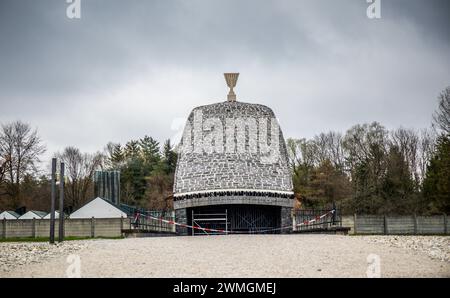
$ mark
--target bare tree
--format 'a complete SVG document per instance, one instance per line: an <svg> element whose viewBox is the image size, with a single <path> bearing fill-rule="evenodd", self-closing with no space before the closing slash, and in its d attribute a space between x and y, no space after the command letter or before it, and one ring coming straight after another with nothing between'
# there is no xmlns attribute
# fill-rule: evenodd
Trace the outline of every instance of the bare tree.
<svg viewBox="0 0 450 298"><path fill-rule="evenodd" d="M295 169L301 162L301 154L299 148L299 144L300 140L291 138L288 138L286 142L287 144L288 160L290 168L295 171Z"/></svg>
<svg viewBox="0 0 450 298"><path fill-rule="evenodd" d="M1 187L4 181L5 181L5 177L7 169L6 170L7 159L5 157L1 156L0 157L0 194L1 192Z"/></svg>
<svg viewBox="0 0 450 298"><path fill-rule="evenodd" d="M420 133L420 139L418 149L418 168L419 178L421 183L425 177L427 168L432 156L435 149L436 140L436 136L435 132L431 129L423 129Z"/></svg>
<svg viewBox="0 0 450 298"><path fill-rule="evenodd" d="M416 185L420 185L420 179L418 159L419 149L419 145L420 139L418 134L415 130L407 129L401 127L391 132L391 137L392 145L397 147L404 158L409 170L413 177L412 177L416 183Z"/></svg>
<svg viewBox="0 0 450 298"><path fill-rule="evenodd" d="M93 185L93 177L95 170L101 166L102 162L102 155L99 153L91 154L85 153L81 153L79 149L74 147L66 147L62 153L57 154L57 156L61 161L65 163L66 173L68 180L65 190L65 194L67 198L71 203L74 208L76 208L89 199L89 195Z"/></svg>
<svg viewBox="0 0 450 298"><path fill-rule="evenodd" d="M438 96L439 102L438 108L436 112L434 113L433 118L434 126L440 129L445 133L450 136L450 86L449 86Z"/></svg>
<svg viewBox="0 0 450 298"><path fill-rule="evenodd" d="M331 131L327 133L322 133L314 137L313 141L316 154L316 159L317 165L322 164L327 161L330 161L336 169L343 170L344 166L344 152L342 144L342 134L335 132Z"/></svg>
<svg viewBox="0 0 450 298"><path fill-rule="evenodd" d="M324 133L320 133L320 134L315 136L312 140L311 144L313 148L314 152L314 157L315 165L318 166L324 162L330 159L328 147L329 140L328 139L328 135Z"/></svg>
<svg viewBox="0 0 450 298"><path fill-rule="evenodd" d="M20 195L20 184L26 174L29 174L36 171L36 166L39 161L39 156L45 152L45 147L37 133L37 130L32 130L31 125L18 121L16 121L11 123L2 125L0 132L0 156L4 156L4 161L2 167L5 171L4 176L7 185L6 190L6 194L9 195L16 203Z"/></svg>
<svg viewBox="0 0 450 298"><path fill-rule="evenodd" d="M304 139L305 138L299 139L295 139L289 138L287 141L287 148L290 167L295 171L298 166L300 165L313 166L317 159L315 151L315 145L313 141Z"/></svg>
<svg viewBox="0 0 450 298"><path fill-rule="evenodd" d="M370 124L356 125L348 129L342 142L346 155L346 160L350 169L354 169L356 164L375 158L379 161L379 153L386 154L388 150L388 132L382 125L377 122L374 122Z"/></svg>

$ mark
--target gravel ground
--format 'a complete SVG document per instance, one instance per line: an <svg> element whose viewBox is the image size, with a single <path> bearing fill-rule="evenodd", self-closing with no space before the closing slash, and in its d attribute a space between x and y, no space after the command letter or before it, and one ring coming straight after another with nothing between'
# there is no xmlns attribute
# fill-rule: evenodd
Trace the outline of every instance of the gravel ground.
<svg viewBox="0 0 450 298"><path fill-rule="evenodd" d="M135 238L116 240L91 240L66 242L62 245L50 247L45 243L0 243L0 277L65 277L68 266L67 257L70 253L80 255L82 277L365 277L369 265L367 257L372 253L380 256L382 277L450 277L450 237L389 236L296 235L240 235L197 237L169 237Z"/></svg>
<svg viewBox="0 0 450 298"><path fill-rule="evenodd" d="M24 242L0 243L0 276L1 276L15 268L35 263L41 263L63 255L68 255L74 253L79 250L87 247L87 242L79 241L72 241L70 242L57 243L54 245L50 245L46 242Z"/></svg>
<svg viewBox="0 0 450 298"><path fill-rule="evenodd" d="M372 243L382 244L386 244L392 247L398 247L411 250L428 255L430 258L441 261L450 262L450 237L428 236L364 236L363 238Z"/></svg>

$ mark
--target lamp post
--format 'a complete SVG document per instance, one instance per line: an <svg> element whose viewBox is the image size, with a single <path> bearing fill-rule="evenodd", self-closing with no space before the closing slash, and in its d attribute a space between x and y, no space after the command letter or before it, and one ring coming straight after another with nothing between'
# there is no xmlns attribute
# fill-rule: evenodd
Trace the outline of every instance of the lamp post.
<svg viewBox="0 0 450 298"><path fill-rule="evenodd" d="M59 234L58 241L61 242L64 240L64 185L65 181L64 176L65 165L62 161L60 164L60 169L59 194Z"/></svg>
<svg viewBox="0 0 450 298"><path fill-rule="evenodd" d="M55 228L55 206L56 186L56 158L52 158L51 187L51 201L50 222L50 235L49 240L50 244L54 244Z"/></svg>

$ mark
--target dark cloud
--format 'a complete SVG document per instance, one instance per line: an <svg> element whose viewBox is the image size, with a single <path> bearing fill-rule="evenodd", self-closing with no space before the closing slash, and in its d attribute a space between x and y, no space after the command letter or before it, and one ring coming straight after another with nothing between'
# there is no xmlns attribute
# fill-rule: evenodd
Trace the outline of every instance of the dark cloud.
<svg viewBox="0 0 450 298"><path fill-rule="evenodd" d="M99 149L109 141L125 141L148 133L162 140L176 133L170 128L173 120L187 115L193 106L225 99L226 89L221 73L235 70L241 72L237 89L238 99L270 105L279 117L286 136L307 137L331 129L343 131L356 123L378 120L389 127L404 126L418 128L429 126L438 93L450 83L450 25L448 15L450 4L445 0L414 1L400 0L382 0L382 19L373 21L366 17L366 0L331 1L267 0L238 0L142 1L82 0L82 19L70 21L65 14L67 4L62 0L2 0L0 6L0 122L21 119L37 126L48 143L50 152L62 149L66 145L75 145L90 151Z"/></svg>

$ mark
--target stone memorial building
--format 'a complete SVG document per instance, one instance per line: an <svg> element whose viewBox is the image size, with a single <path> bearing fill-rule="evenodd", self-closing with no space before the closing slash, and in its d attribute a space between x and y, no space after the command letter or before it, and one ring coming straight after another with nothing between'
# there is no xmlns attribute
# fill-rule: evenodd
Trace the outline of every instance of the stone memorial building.
<svg viewBox="0 0 450 298"><path fill-rule="evenodd" d="M235 232L262 231L278 232L287 231L279 228L291 225L291 213L293 206L293 196L291 174L288 164L287 150L283 135L273 112L268 106L237 101L233 90L239 74L224 74L230 90L227 101L196 107L189 115L178 150L179 154L175 175L174 188L174 206L177 222L195 226L224 229ZM190 229L177 226L177 232L181 234L191 233Z"/></svg>

